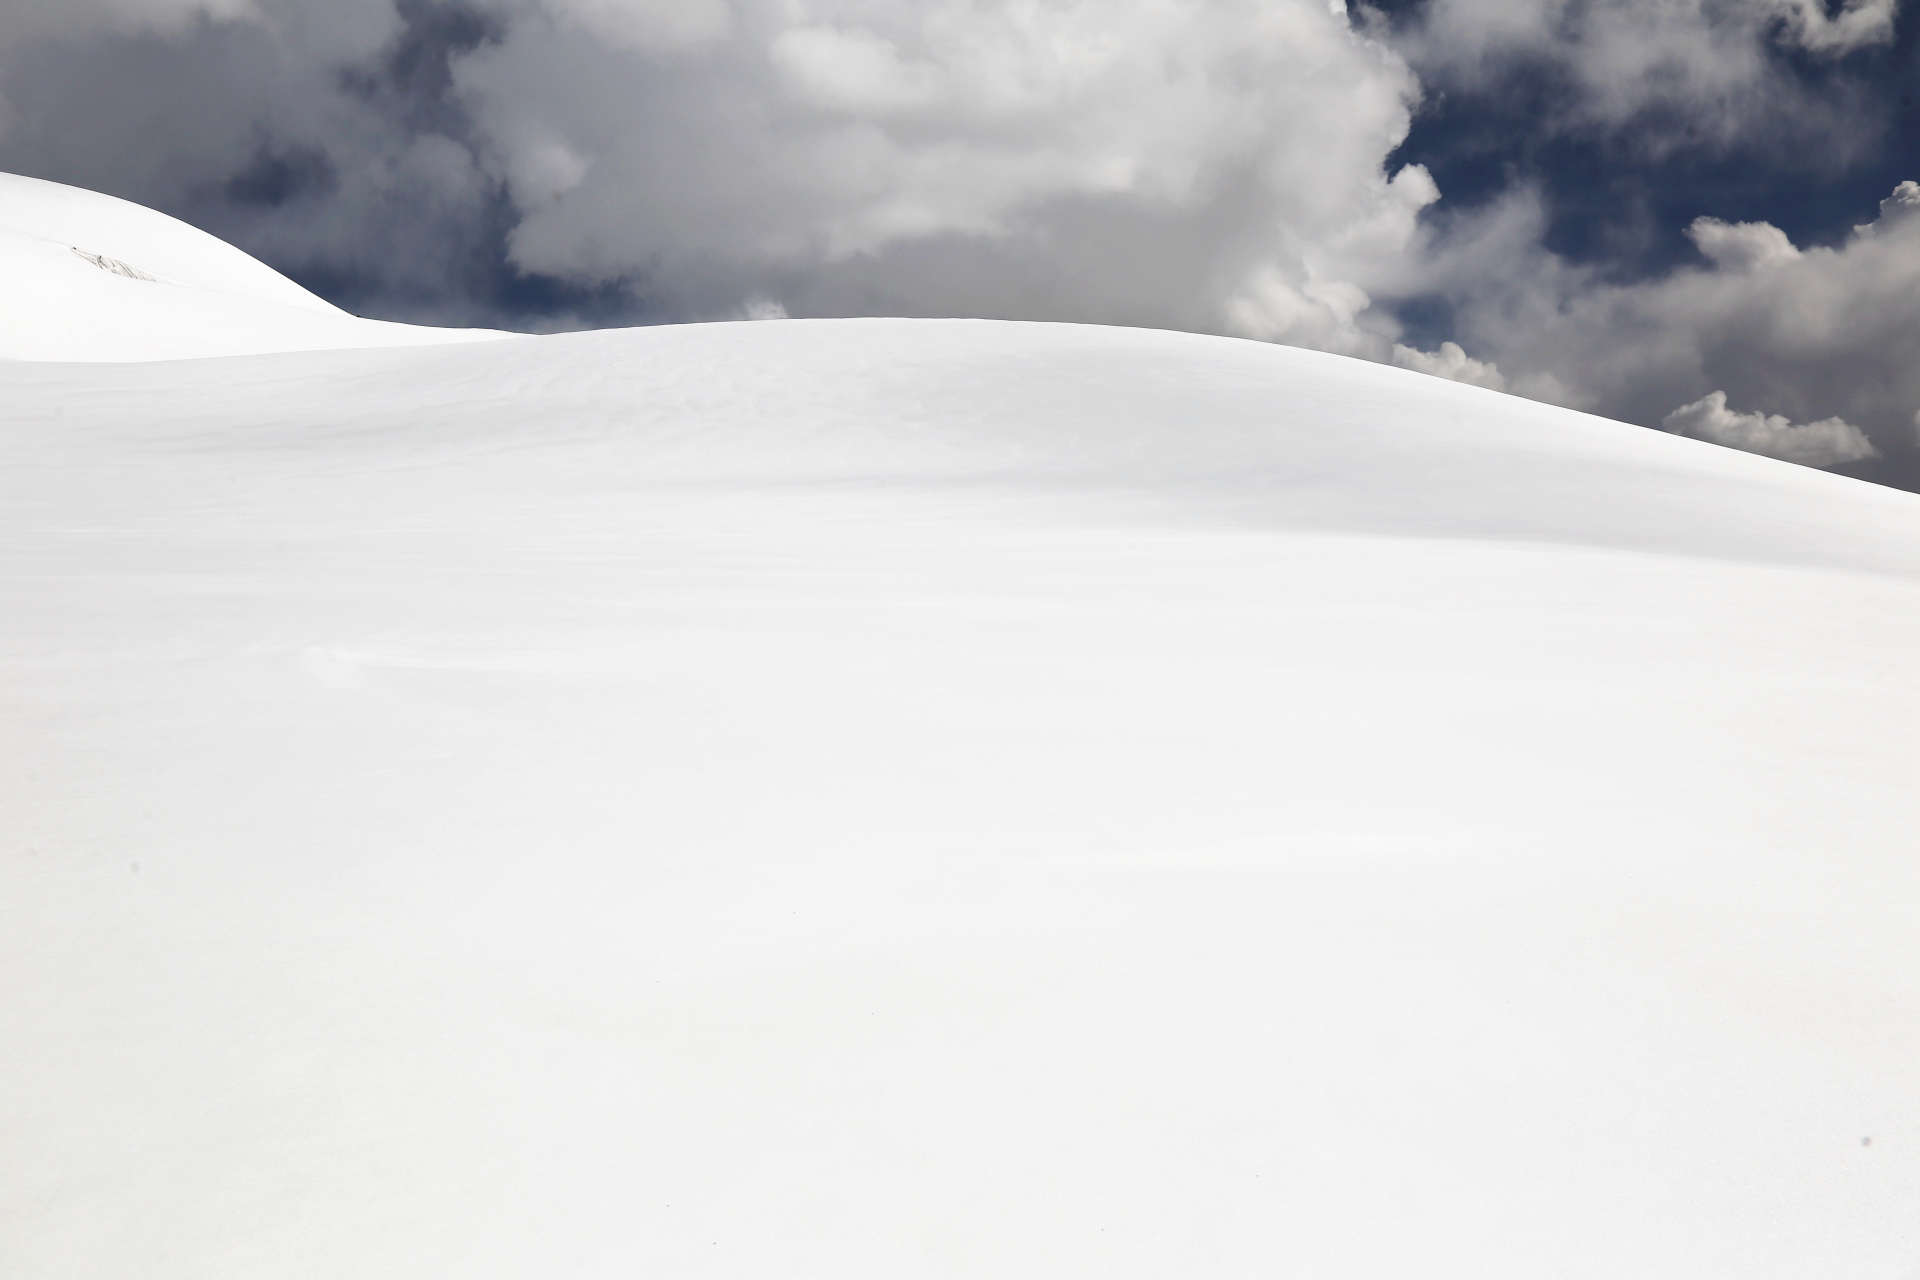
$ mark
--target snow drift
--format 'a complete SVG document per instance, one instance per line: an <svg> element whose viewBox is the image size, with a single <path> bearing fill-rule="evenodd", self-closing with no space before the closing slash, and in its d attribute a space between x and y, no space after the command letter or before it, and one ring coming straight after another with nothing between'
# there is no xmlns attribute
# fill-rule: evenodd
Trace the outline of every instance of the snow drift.
<svg viewBox="0 0 1920 1280"><path fill-rule="evenodd" d="M32 1276L711 1276L1909 1277L1920 1264L1920 875L1913 855L1920 734L1920 498L1386 367L1250 342L1078 326L875 320L694 326L452 345L139 364L0 366L0 691L4 720L0 1238L12 1271Z"/></svg>

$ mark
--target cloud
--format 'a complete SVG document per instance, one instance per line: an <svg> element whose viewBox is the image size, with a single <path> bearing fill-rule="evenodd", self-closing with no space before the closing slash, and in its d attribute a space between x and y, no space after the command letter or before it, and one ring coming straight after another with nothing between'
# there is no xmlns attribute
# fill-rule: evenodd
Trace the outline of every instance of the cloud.
<svg viewBox="0 0 1920 1280"><path fill-rule="evenodd" d="M1860 473L1911 486L1917 478L1913 418L1920 404L1920 217L1920 183L1905 181L1881 204L1878 219L1858 226L1837 246L1796 247L1775 226L1699 220L1688 230L1705 261L1649 280L1612 285L1549 254L1519 226L1507 248L1518 269L1460 281L1457 316L1464 341L1499 364L1517 390L1528 392L1527 378L1553 377L1567 403L1627 421L1672 427L1675 404L1687 433L1781 456L1788 445L1830 465L1866 464ZM1725 413L1726 399L1756 412Z"/></svg>
<svg viewBox="0 0 1920 1280"><path fill-rule="evenodd" d="M1399 269L1438 190L1419 167L1387 168L1420 90L1403 59L1322 0L483 0L344 0L319 7L289 0L36 0L0 19L0 166L107 190L183 215L333 293L419 318L498 320L533 291L562 304L617 295L628 319L695 319L737 314L748 298L777 298L792 314L973 314L1145 324L1256 336L1385 358L1399 329L1372 297Z"/></svg>
<svg viewBox="0 0 1920 1280"><path fill-rule="evenodd" d="M1669 432L1813 467L1829 467L1876 457L1877 451L1861 431L1837 416L1802 425L1793 425L1784 416L1734 412L1727 407L1727 395L1718 390L1701 399L1674 410L1665 417L1661 426Z"/></svg>
<svg viewBox="0 0 1920 1280"><path fill-rule="evenodd" d="M1795 260L1801 256L1800 252L1779 228L1763 222L1728 223L1715 218L1703 216L1691 223L1686 233L1703 255L1717 266L1734 271L1754 270L1773 264Z"/></svg>
<svg viewBox="0 0 1920 1280"><path fill-rule="evenodd" d="M1786 18L1791 38L1802 47L1818 53L1842 53L1870 45L1891 43L1895 36L1897 0L1849 0L1838 13L1829 14L1823 0L1773 0L1759 8L1779 12Z"/></svg>
<svg viewBox="0 0 1920 1280"><path fill-rule="evenodd" d="M1114 0L1046 5L968 0L816 0L812 4L742 2L683 42L609 48L573 3L527 2L507 38L461 61L462 97L495 149L519 218L509 251L520 268L581 281L634 272L651 298L685 315L722 313L753 292L777 296L797 315L879 310L992 314L1174 325L1384 354L1393 321L1370 311L1369 278L1411 242L1419 209L1437 196L1422 170L1385 171L1386 156L1404 136L1417 87L1402 61L1317 0ZM580 159L579 181L557 196L524 178L529 148L558 144Z"/></svg>
<svg viewBox="0 0 1920 1280"><path fill-rule="evenodd" d="M597 37L641 53L690 49L726 38L733 30L733 12L727 0L549 0L541 9L555 21L576 26Z"/></svg>
<svg viewBox="0 0 1920 1280"><path fill-rule="evenodd" d="M200 22L257 18L261 14L254 0L10 0L4 22L7 35L12 39L52 35L88 35L106 32L125 34L180 31Z"/></svg>
<svg viewBox="0 0 1920 1280"><path fill-rule="evenodd" d="M1470 93L1496 92L1535 110L1534 127L1658 154L1678 149L1766 148L1779 165L1839 166L1877 146L1885 122L1871 104L1846 91L1818 92L1792 65L1793 54L1829 61L1894 41L1897 0L1850 0L1833 15L1822 0L1430 0L1400 24L1393 41L1431 87ZM1543 100L1536 91L1549 83L1557 91Z"/></svg>
<svg viewBox="0 0 1920 1280"><path fill-rule="evenodd" d="M1457 343L1446 341L1434 352L1427 352L1397 343L1392 348L1391 363L1403 368L1498 391L1506 391L1506 380L1494 364L1469 357Z"/></svg>

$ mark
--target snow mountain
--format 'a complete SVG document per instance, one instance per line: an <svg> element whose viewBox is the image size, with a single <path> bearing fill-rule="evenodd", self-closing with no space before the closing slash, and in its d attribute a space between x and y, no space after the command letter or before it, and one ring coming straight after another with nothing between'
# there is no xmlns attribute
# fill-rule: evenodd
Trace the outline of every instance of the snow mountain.
<svg viewBox="0 0 1920 1280"><path fill-rule="evenodd" d="M5 178L0 239L0 796L0 1258L8 1275L62 1277L1205 1277L1742 1280L1920 1276L1920 497L1403 371L1307 351L1195 335L1062 325L887 319L714 324L481 341L344 317L232 249L121 201Z"/></svg>

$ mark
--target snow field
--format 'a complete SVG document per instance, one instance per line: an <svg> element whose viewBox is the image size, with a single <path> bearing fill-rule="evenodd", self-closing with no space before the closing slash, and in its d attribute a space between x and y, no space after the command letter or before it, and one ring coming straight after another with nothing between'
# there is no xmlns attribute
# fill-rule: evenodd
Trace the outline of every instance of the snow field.
<svg viewBox="0 0 1920 1280"><path fill-rule="evenodd" d="M0 851L0 986L13 1028L0 1064L0 1248L22 1276L289 1276L1704 1277L1911 1276L1920 1264L1920 877L1913 855L1920 735L1920 503L1911 496L1337 357L1184 335L968 322L863 321L700 326L442 347L116 366L4 365L0 639L8 825Z"/></svg>

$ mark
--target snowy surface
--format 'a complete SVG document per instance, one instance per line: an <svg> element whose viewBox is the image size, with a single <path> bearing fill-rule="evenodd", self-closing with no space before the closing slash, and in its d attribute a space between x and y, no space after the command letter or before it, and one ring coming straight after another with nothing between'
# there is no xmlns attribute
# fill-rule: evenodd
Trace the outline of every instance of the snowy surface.
<svg viewBox="0 0 1920 1280"><path fill-rule="evenodd" d="M362 319L336 308L241 251L174 218L103 194L17 175L0 176L0 358L41 361L136 361L304 350L461 342L501 336L490 331L424 328Z"/></svg>
<svg viewBox="0 0 1920 1280"><path fill-rule="evenodd" d="M1920 1254L1920 498L1405 372L1297 350L1168 333L982 322L838 321L696 326L444 346L120 365L0 363L0 1008L0 1271L35 1278L1040 1277L1300 1277L1315 1280L1914 1280Z"/></svg>

